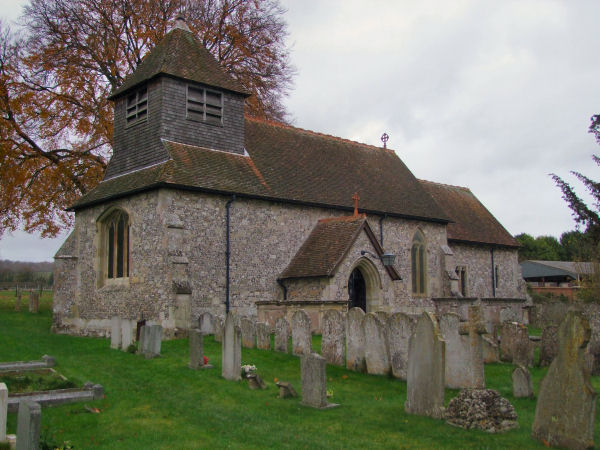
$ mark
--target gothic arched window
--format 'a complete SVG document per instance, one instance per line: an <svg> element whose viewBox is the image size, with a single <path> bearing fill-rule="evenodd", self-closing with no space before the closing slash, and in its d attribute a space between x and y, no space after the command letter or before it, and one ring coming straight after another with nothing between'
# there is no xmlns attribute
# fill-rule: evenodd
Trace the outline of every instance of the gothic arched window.
<svg viewBox="0 0 600 450"><path fill-rule="evenodd" d="M126 212L119 210L115 210L101 222L104 234L104 257L103 265L105 277L109 279L124 278L129 277L129 218Z"/></svg>
<svg viewBox="0 0 600 450"><path fill-rule="evenodd" d="M412 285L412 293L418 295L426 295L426 246L425 239L421 231L417 231L414 236L411 251Z"/></svg>

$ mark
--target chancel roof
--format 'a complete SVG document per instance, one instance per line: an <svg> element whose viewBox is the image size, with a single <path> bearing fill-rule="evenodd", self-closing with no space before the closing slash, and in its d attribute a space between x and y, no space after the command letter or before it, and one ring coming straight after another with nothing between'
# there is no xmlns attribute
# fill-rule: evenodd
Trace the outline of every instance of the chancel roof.
<svg viewBox="0 0 600 450"><path fill-rule="evenodd" d="M452 221L447 226L447 236L448 240L460 241L483 244L492 244L513 247L518 247L519 243L496 219L472 193L468 188L443 184L420 180L421 184L434 199Z"/></svg>

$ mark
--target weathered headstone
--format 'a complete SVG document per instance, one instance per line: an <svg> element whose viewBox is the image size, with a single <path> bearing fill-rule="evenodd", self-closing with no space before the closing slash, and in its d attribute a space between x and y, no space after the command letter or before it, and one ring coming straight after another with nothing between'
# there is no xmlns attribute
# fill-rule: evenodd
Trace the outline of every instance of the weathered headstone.
<svg viewBox="0 0 600 450"><path fill-rule="evenodd" d="M514 370L512 374L513 390L513 397L518 398L526 398L533 397L533 387L531 377L529 370L526 367L518 365Z"/></svg>
<svg viewBox="0 0 600 450"><path fill-rule="evenodd" d="M214 316L209 312L205 312L200 314L198 321L198 326L204 335L214 334L215 320Z"/></svg>
<svg viewBox="0 0 600 450"><path fill-rule="evenodd" d="M588 320L580 312L569 311L559 327L559 350L540 385L532 433L534 438L551 446L561 446L571 448L590 448L594 446L594 424L597 395L590 382L589 374L584 367L584 350L590 338L591 332Z"/></svg>
<svg viewBox="0 0 600 450"><path fill-rule="evenodd" d="M289 352L289 346L290 326L288 321L283 317L279 317L275 324L275 351L287 353Z"/></svg>
<svg viewBox="0 0 600 450"><path fill-rule="evenodd" d="M143 354L147 358L152 358L160 356L162 337L162 325L145 325L141 328L139 353Z"/></svg>
<svg viewBox="0 0 600 450"><path fill-rule="evenodd" d="M326 359L327 363L339 366L344 366L345 362L345 321L341 312L336 310L329 310L324 313L322 323L322 337L321 350L322 356Z"/></svg>
<svg viewBox="0 0 600 450"><path fill-rule="evenodd" d="M484 363L500 362L499 351L498 343L497 342L493 335L487 334L482 337L482 349Z"/></svg>
<svg viewBox="0 0 600 450"><path fill-rule="evenodd" d="M32 313L38 313L39 309L39 292L37 291L30 291L29 296L29 312Z"/></svg>
<svg viewBox="0 0 600 450"><path fill-rule="evenodd" d="M410 337L414 331L415 323L408 315L401 313L394 313L389 318L387 322L387 331L389 350L389 356L392 373L395 377L404 380L407 378L408 354L408 345Z"/></svg>
<svg viewBox="0 0 600 450"><path fill-rule="evenodd" d="M325 409L337 406L337 404L331 404L327 402L326 375L326 361L321 355L314 353L301 356L302 405L320 409Z"/></svg>
<svg viewBox="0 0 600 450"><path fill-rule="evenodd" d="M380 321L384 324L386 324L388 319L389 319L389 315L387 312L381 311L376 311L375 314Z"/></svg>
<svg viewBox="0 0 600 450"><path fill-rule="evenodd" d="M111 317L111 348L116 349L121 348L121 320L118 316Z"/></svg>
<svg viewBox="0 0 600 450"><path fill-rule="evenodd" d="M214 322L214 338L215 342L222 342L223 338L224 328L224 321L222 317L218 316L216 316Z"/></svg>
<svg viewBox="0 0 600 450"><path fill-rule="evenodd" d="M7 387L5 383L0 383L0 443L5 442L7 437L6 434L6 428L8 405L8 391Z"/></svg>
<svg viewBox="0 0 600 450"><path fill-rule="evenodd" d="M38 449L39 445L41 425L41 407L38 403L27 400L24 400L19 403L19 408L17 422L17 435L16 450L29 450Z"/></svg>
<svg viewBox="0 0 600 450"><path fill-rule="evenodd" d="M189 347L190 357L189 368L196 370L200 369L204 369L213 368L213 366L204 362L203 339L204 333L198 328L189 330Z"/></svg>
<svg viewBox="0 0 600 450"><path fill-rule="evenodd" d="M237 381L241 379L241 328L235 324L236 320L233 314L229 312L226 317L224 327L222 347L222 377L228 380Z"/></svg>
<svg viewBox="0 0 600 450"><path fill-rule="evenodd" d="M387 337L385 324L381 322L377 315L373 313L367 313L363 320L363 327L365 339L365 360L368 374L386 375L390 373L391 367L390 367Z"/></svg>
<svg viewBox="0 0 600 450"><path fill-rule="evenodd" d="M418 319L415 331L409 341L409 357L407 379L407 400L405 404L405 412L413 414L441 418L444 413L445 363L445 344L441 336L436 318L431 312L424 312Z"/></svg>
<svg viewBox="0 0 600 450"><path fill-rule="evenodd" d="M533 348L530 343L529 338L528 328L522 324L515 322L505 322L501 325L500 336L500 352L501 360L507 362L512 362L524 365L528 367L532 366L533 360Z"/></svg>
<svg viewBox="0 0 600 450"><path fill-rule="evenodd" d="M283 398L281 399L289 398L293 398L298 396L297 392L295 390L291 384L292 383L279 381L275 383L279 388L279 394L278 398Z"/></svg>
<svg viewBox="0 0 600 450"><path fill-rule="evenodd" d="M127 351L130 345L133 345L135 341L135 337L134 330L138 324L135 321L123 319L121 321L121 346L122 350Z"/></svg>
<svg viewBox="0 0 600 450"><path fill-rule="evenodd" d="M21 310L21 301L22 297L21 290L19 290L18 289L17 294L15 301L15 311L18 312Z"/></svg>
<svg viewBox="0 0 600 450"><path fill-rule="evenodd" d="M259 375L255 373L251 373L246 376L246 377L248 381L248 385L251 390L262 390L267 389L266 383L263 381Z"/></svg>
<svg viewBox="0 0 600 450"><path fill-rule="evenodd" d="M255 322L251 319L246 317L242 317L240 323L242 335L242 346L245 348L254 348L256 345L256 327Z"/></svg>
<svg viewBox="0 0 600 450"><path fill-rule="evenodd" d="M549 366L552 361L556 356L558 352L558 327L554 325L548 325L543 328L542 332L540 349L539 356L539 365L542 367Z"/></svg>
<svg viewBox="0 0 600 450"><path fill-rule="evenodd" d="M468 322L460 324L459 332L461 338L466 337L468 346L468 364L465 381L465 387L480 389L485 388L484 362L483 355L483 342L482 337L486 330L485 324L482 319L482 312L480 306L468 306Z"/></svg>
<svg viewBox="0 0 600 450"><path fill-rule="evenodd" d="M364 331L362 324L365 314L361 308L354 307L350 309L347 315L346 328L346 367L351 370L359 372L366 372L365 353L365 340Z"/></svg>
<svg viewBox="0 0 600 450"><path fill-rule="evenodd" d="M256 341L258 349L267 350L271 350L271 327L266 323L262 323L260 322L256 324Z"/></svg>
<svg viewBox="0 0 600 450"><path fill-rule="evenodd" d="M311 323L308 314L303 310L296 310L292 316L292 346L293 354L298 356L310 354L312 351L312 344Z"/></svg>
<svg viewBox="0 0 600 450"><path fill-rule="evenodd" d="M460 317L454 313L448 313L440 316L439 321L439 330L445 342L446 353L445 360L445 382L447 387L457 389L474 387L470 386L471 380L470 372L471 370L471 360L469 352L469 346L468 337L459 334L460 322Z"/></svg>

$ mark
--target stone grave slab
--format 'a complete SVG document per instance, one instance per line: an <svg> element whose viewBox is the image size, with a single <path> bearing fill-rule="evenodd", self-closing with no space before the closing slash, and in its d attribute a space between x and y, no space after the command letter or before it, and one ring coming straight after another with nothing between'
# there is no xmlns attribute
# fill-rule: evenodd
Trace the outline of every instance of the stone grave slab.
<svg viewBox="0 0 600 450"><path fill-rule="evenodd" d="M407 379L408 356L409 339L414 331L415 323L408 315L401 313L394 313L389 318L387 324L387 330L389 349L389 356L392 373L395 377L403 380Z"/></svg>
<svg viewBox="0 0 600 450"><path fill-rule="evenodd" d="M341 366L345 366L345 319L342 313L336 310L326 310L323 316L322 327L322 336L321 353L328 363L334 365Z"/></svg>
<svg viewBox="0 0 600 450"><path fill-rule="evenodd" d="M365 351L365 339L364 330L362 324L365 315L364 311L360 308L355 307L350 309L346 317L346 367L350 370L361 372L366 372Z"/></svg>
<svg viewBox="0 0 600 450"><path fill-rule="evenodd" d="M229 312L226 317L224 327L222 347L222 375L224 379L235 381L241 380L241 328L236 324L236 320L233 313Z"/></svg>
<svg viewBox="0 0 600 450"><path fill-rule="evenodd" d="M290 352L289 351L290 324L285 317L280 317L276 320L275 327L275 351L286 353Z"/></svg>
<svg viewBox="0 0 600 450"><path fill-rule="evenodd" d="M365 339L365 360L368 374L385 375L390 373L391 368L389 360L388 342L386 331L386 326L381 321L377 315L373 313L367 313L363 320L363 327Z"/></svg>
<svg viewBox="0 0 600 450"><path fill-rule="evenodd" d="M271 350L271 330L268 324L260 322L256 324L256 344L258 349L267 350Z"/></svg>
<svg viewBox="0 0 600 450"><path fill-rule="evenodd" d="M292 338L292 353L297 356L310 354L312 351L312 343L311 324L309 316L304 310L296 310L292 316L291 328Z"/></svg>
<svg viewBox="0 0 600 450"><path fill-rule="evenodd" d="M240 324L242 336L242 347L247 348L254 348L256 345L256 326L254 320L244 317L240 319Z"/></svg>
<svg viewBox="0 0 600 450"><path fill-rule="evenodd" d="M326 361L320 354L312 353L301 357L302 404L311 407L319 409L328 409L340 405L328 403L327 399L326 378Z"/></svg>

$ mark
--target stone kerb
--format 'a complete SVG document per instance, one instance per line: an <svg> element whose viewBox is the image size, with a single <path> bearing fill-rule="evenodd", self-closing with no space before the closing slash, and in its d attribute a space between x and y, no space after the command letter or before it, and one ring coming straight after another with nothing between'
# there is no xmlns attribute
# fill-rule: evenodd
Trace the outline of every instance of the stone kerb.
<svg viewBox="0 0 600 450"><path fill-rule="evenodd" d="M471 371L471 359L469 349L468 337L459 334L460 322L460 317L456 314L452 313L442 314L439 320L439 328L445 342L446 347L445 368L445 379L446 387L457 389L467 388L471 387L472 379L469 372Z"/></svg>
<svg viewBox="0 0 600 450"><path fill-rule="evenodd" d="M409 316L403 313L394 313L389 318L387 322L387 332L389 348L389 357L392 373L394 377L404 380L407 378L408 354L408 345L410 337L414 331L415 323Z"/></svg>
<svg viewBox="0 0 600 450"><path fill-rule="evenodd" d="M7 438L6 431L6 427L8 407L8 391L7 387L5 383L0 383L0 443L5 442Z"/></svg>
<svg viewBox="0 0 600 450"><path fill-rule="evenodd" d="M574 448L592 448L594 444L594 423L596 408L596 393L591 385L589 372L584 368L584 350L590 338L591 331L588 321L581 312L569 311L559 327L559 350L540 386L531 436L547 445Z"/></svg>
<svg viewBox="0 0 600 450"><path fill-rule="evenodd" d="M254 348L256 345L256 327L255 323L252 319L245 317L240 319L240 324L242 336L242 346L245 348Z"/></svg>
<svg viewBox="0 0 600 450"><path fill-rule="evenodd" d="M272 332L268 324L260 322L256 324L256 341L258 349L267 350L271 350L271 336Z"/></svg>
<svg viewBox="0 0 600 450"><path fill-rule="evenodd" d="M205 312L200 315L198 321L198 326L201 332L206 335L214 334L215 330L215 317L209 312Z"/></svg>
<svg viewBox="0 0 600 450"><path fill-rule="evenodd" d="M235 381L241 380L241 328L236 324L236 320L233 314L229 312L226 317L224 327L222 347L222 375L224 379Z"/></svg>
<svg viewBox="0 0 600 450"><path fill-rule="evenodd" d="M121 337L121 319L117 316L111 317L111 342L110 346L114 349L120 349L122 340Z"/></svg>
<svg viewBox="0 0 600 450"><path fill-rule="evenodd" d="M290 326L289 322L283 317L279 317L275 324L275 350L279 352L288 353L289 351L289 346Z"/></svg>
<svg viewBox="0 0 600 450"><path fill-rule="evenodd" d="M312 343L311 324L309 316L305 311L300 309L295 312L292 316L292 346L293 354L297 356L312 354Z"/></svg>
<svg viewBox="0 0 600 450"><path fill-rule="evenodd" d="M388 356L388 342L385 324L381 322L377 315L373 313L367 313L363 320L363 330L365 338L365 360L368 374L385 375L389 374L391 368Z"/></svg>
<svg viewBox="0 0 600 450"><path fill-rule="evenodd" d="M38 403L26 400L20 402L17 421L17 433L16 450L27 450L38 449L40 444L41 416L42 416L41 407Z"/></svg>
<svg viewBox="0 0 600 450"><path fill-rule="evenodd" d="M362 323L365 315L364 311L360 308L355 307L350 309L346 316L346 367L350 370L361 372L366 372L365 353L365 338Z"/></svg>
<svg viewBox="0 0 600 450"><path fill-rule="evenodd" d="M343 315L340 311L334 310L328 310L323 314L322 327L322 338L321 351L322 355L329 364L340 366L345 366L345 320Z"/></svg>
<svg viewBox="0 0 600 450"><path fill-rule="evenodd" d="M539 365L542 367L549 366L552 361L556 356L558 352L558 327L554 325L548 325L543 328L542 332L540 349L539 356Z"/></svg>
<svg viewBox="0 0 600 450"><path fill-rule="evenodd" d="M301 372L302 394L302 399L301 403L306 406L321 409L326 409L338 406L337 404L331 404L327 402L326 383L326 360L321 355L314 353L301 356Z"/></svg>
<svg viewBox="0 0 600 450"><path fill-rule="evenodd" d="M444 416L445 355L445 343L441 336L436 318L432 313L424 312L418 319L415 331L409 341L409 357L407 379L407 400L404 407L407 413L439 418Z"/></svg>

